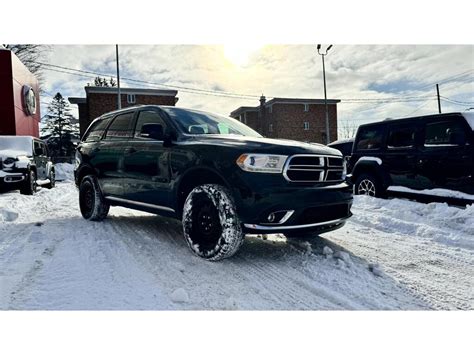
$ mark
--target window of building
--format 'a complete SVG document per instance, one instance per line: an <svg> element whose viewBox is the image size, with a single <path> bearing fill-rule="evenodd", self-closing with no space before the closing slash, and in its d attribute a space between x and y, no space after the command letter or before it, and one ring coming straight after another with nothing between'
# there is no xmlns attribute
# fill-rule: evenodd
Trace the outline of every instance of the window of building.
<svg viewBox="0 0 474 355"><path fill-rule="evenodd" d="M269 124L268 130L269 132L273 132L273 124Z"/></svg>
<svg viewBox="0 0 474 355"><path fill-rule="evenodd" d="M304 130L309 130L310 126L309 122L304 122Z"/></svg>
<svg viewBox="0 0 474 355"><path fill-rule="evenodd" d="M359 134L359 139L357 143L357 150L372 150L381 148L383 133L383 127L369 127L363 128Z"/></svg>
<svg viewBox="0 0 474 355"><path fill-rule="evenodd" d="M304 104L304 112L308 112L309 110L309 104Z"/></svg>
<svg viewBox="0 0 474 355"><path fill-rule="evenodd" d="M153 111L140 111L139 114L138 118L136 123L134 136L138 138L139 136L140 138L140 133L143 125L147 124L151 124L153 123L162 125L164 130L166 126L162 118L157 112Z"/></svg>
<svg viewBox="0 0 474 355"><path fill-rule="evenodd" d="M387 146L389 149L412 148L415 142L415 129L411 127L391 127L388 137Z"/></svg>
<svg viewBox="0 0 474 355"><path fill-rule="evenodd" d="M426 125L424 145L427 147L433 146L448 145L461 145L465 144L466 140L466 134L461 123L462 122L450 121L441 122L431 123Z"/></svg>
<svg viewBox="0 0 474 355"><path fill-rule="evenodd" d="M87 133L87 135L82 139L86 142L90 142L97 141L101 139L106 128L110 120L110 118L105 118L107 119L102 119L94 123Z"/></svg>
<svg viewBox="0 0 474 355"><path fill-rule="evenodd" d="M106 134L105 139L109 139L118 140L131 137L133 129L132 125L133 121L133 112L117 115L109 127Z"/></svg>
<svg viewBox="0 0 474 355"><path fill-rule="evenodd" d="M136 98L135 94L127 94L127 103L132 104L136 103Z"/></svg>

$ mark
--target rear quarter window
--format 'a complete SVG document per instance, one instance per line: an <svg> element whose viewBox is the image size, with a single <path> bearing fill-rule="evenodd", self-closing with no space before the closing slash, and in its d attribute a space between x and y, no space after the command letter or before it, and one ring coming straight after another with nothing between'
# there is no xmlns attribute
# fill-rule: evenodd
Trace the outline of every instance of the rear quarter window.
<svg viewBox="0 0 474 355"><path fill-rule="evenodd" d="M384 130L382 126L374 127L365 127L361 128L358 135L358 139L356 147L357 150L372 150L381 149L382 145L383 134Z"/></svg>

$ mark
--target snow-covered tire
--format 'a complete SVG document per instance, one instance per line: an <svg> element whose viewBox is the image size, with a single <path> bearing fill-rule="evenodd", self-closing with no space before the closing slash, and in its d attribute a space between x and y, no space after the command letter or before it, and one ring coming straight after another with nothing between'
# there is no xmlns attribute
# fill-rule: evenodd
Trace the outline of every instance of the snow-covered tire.
<svg viewBox="0 0 474 355"><path fill-rule="evenodd" d="M80 184L79 191L79 203L82 216L87 220L96 221L100 221L106 218L110 208L110 205L105 200L100 189L99 184L96 177L92 175L86 175L82 180Z"/></svg>
<svg viewBox="0 0 474 355"><path fill-rule="evenodd" d="M184 237L191 250L197 255L205 259L212 261L217 261L231 256L235 254L242 244L245 236L242 230L241 223L237 215L235 205L230 192L222 186L215 184L206 184L194 188L189 194L184 204L182 219Z"/></svg>
<svg viewBox="0 0 474 355"><path fill-rule="evenodd" d="M55 173L54 169L51 169L49 176L50 183L46 184L45 187L49 189L51 189L55 187L55 181L56 183L55 177Z"/></svg>
<svg viewBox="0 0 474 355"><path fill-rule="evenodd" d="M29 170L28 175L21 188L20 189L20 193L26 195L32 195L36 192L37 188L36 178L36 174L34 170Z"/></svg>

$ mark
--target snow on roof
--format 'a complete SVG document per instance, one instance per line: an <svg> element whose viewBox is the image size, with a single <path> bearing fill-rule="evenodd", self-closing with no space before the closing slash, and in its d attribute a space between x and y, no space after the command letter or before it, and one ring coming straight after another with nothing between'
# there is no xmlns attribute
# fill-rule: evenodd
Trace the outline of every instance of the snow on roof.
<svg viewBox="0 0 474 355"><path fill-rule="evenodd" d="M473 131L474 131L474 112L463 112L462 114L465 118L468 123Z"/></svg>

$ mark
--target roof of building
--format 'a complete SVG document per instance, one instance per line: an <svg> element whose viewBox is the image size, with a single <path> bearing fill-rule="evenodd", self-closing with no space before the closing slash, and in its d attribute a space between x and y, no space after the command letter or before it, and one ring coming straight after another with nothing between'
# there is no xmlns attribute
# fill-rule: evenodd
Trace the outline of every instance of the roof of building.
<svg viewBox="0 0 474 355"><path fill-rule="evenodd" d="M242 106L238 108L230 113L230 116L233 117L238 117L241 113L248 112L258 112L259 108L258 106L256 107L246 106Z"/></svg>
<svg viewBox="0 0 474 355"><path fill-rule="evenodd" d="M295 98L279 98L275 97L264 104L265 107L271 106L275 104L324 104L326 100L322 99ZM241 106L235 110L230 113L230 117L237 117L242 113L251 111L251 112L259 110L259 106ZM328 99L327 102L329 104L337 104L342 100L336 99Z"/></svg>
<svg viewBox="0 0 474 355"><path fill-rule="evenodd" d="M72 104L85 104L87 102L86 98L78 97L68 97L68 101Z"/></svg>
<svg viewBox="0 0 474 355"><path fill-rule="evenodd" d="M137 94L142 95L165 96L176 96L178 92L177 90L154 89L138 88L130 88L124 87L120 89L121 94ZM85 89L86 93L96 93L117 94L118 92L118 87L104 87L90 86L86 86Z"/></svg>

